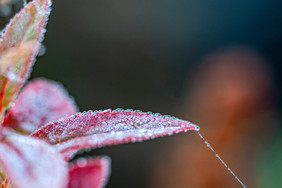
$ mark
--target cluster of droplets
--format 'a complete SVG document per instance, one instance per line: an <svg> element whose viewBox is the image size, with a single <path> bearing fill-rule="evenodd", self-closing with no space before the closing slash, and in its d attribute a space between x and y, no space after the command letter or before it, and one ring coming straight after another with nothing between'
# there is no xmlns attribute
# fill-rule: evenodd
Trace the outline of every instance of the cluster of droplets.
<svg viewBox="0 0 282 188"><path fill-rule="evenodd" d="M144 113L138 110L138 111L117 109L115 110L108 109L106 110L89 111L75 114L65 118L60 118L59 120L48 123L33 133L31 136L42 139L52 144L56 144L56 147L63 153L69 151L70 155L80 149L89 148L94 148L131 142L140 142L146 140L187 131L190 130L199 130L199 127L186 121L168 116L163 116L159 114L154 114L150 112Z"/></svg>
<svg viewBox="0 0 282 188"><path fill-rule="evenodd" d="M141 111L125 110L119 109L115 110L107 109L108 110L89 111L81 113L77 113L71 116L66 118L62 118L55 122L52 122L44 126L37 131L42 135L47 136L51 142L55 142L59 139L61 140L65 140L74 136L82 136L102 134L104 133L114 135L121 134L118 132L133 131L136 135L140 134L141 136L145 135L149 135L156 134L160 135L163 133L168 135L182 131L195 130L199 130L199 127L195 125L185 121L170 117L166 116L162 116L159 114L152 114L151 112L145 113L139 112Z"/></svg>

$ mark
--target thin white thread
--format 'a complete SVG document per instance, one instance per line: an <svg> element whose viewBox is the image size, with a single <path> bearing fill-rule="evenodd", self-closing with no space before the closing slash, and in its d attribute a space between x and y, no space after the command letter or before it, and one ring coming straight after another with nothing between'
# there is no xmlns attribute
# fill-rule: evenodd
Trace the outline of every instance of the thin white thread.
<svg viewBox="0 0 282 188"><path fill-rule="evenodd" d="M218 158L220 161L227 169L234 177L242 186L242 187L246 188L246 187L243 183L235 174L228 166L221 158L214 150L202 135L198 132L197 132L200 137L205 143L208 148L214 153L215 153L217 159Z"/></svg>

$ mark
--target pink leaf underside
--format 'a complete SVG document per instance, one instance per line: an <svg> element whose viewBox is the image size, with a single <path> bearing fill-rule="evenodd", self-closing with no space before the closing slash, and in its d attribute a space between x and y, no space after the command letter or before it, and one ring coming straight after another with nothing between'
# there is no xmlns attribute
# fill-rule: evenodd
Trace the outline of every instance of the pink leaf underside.
<svg viewBox="0 0 282 188"><path fill-rule="evenodd" d="M160 116L159 114L145 113L139 111L123 110L118 109L114 111L109 110L79 113L74 115L46 125L34 132L31 136L44 140L52 144L56 144L56 148L65 156L65 159L69 159L77 150L88 148L93 148L124 143L140 141L146 140L181 132L185 132L189 130L199 130L199 127L189 122L167 116Z"/></svg>
<svg viewBox="0 0 282 188"><path fill-rule="evenodd" d="M110 174L110 159L107 157L99 157L95 158L81 158L69 165L69 179L68 188L100 188L104 187L107 182L109 174Z"/></svg>
<svg viewBox="0 0 282 188"><path fill-rule="evenodd" d="M61 155L51 146L43 141L33 138L26 136L21 135L3 130L4 134L0 135L0 162L3 168L11 182L13 188L51 188L49 187L63 188L66 186L67 176L67 172L65 168L66 164Z"/></svg>
<svg viewBox="0 0 282 188"><path fill-rule="evenodd" d="M10 22L6 28L0 40L0 109L1 112L9 107L14 100L22 86L28 76L34 61L40 45L40 41L42 40L44 32L45 32L44 26L46 25L47 19L50 12L51 0L34 0L22 9Z"/></svg>
<svg viewBox="0 0 282 188"><path fill-rule="evenodd" d="M41 126L44 125L52 120L56 120L62 117L66 116L71 115L77 112L77 108L72 98L69 97L67 93L63 88L63 87L55 82L44 79L37 79L28 83L20 94L14 105L6 116L2 126L9 127L22 133L29 134Z"/></svg>

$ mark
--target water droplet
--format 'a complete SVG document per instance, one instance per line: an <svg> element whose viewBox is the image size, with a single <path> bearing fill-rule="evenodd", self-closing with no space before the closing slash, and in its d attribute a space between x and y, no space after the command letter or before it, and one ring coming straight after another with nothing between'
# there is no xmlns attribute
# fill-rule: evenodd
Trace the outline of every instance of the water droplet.
<svg viewBox="0 0 282 188"><path fill-rule="evenodd" d="M80 167L85 167L87 164L87 160L84 158L79 158L77 161L77 165Z"/></svg>
<svg viewBox="0 0 282 188"><path fill-rule="evenodd" d="M123 109L122 108L118 108L113 111L121 111L122 113Z"/></svg>
<svg viewBox="0 0 282 188"><path fill-rule="evenodd" d="M45 45L43 44L41 44L39 51L37 55L38 56L42 56L46 53L47 49Z"/></svg>
<svg viewBox="0 0 282 188"><path fill-rule="evenodd" d="M16 82L21 81L20 77L19 76L14 73L16 72L10 71L6 73L8 75L6 75L9 79L10 80Z"/></svg>
<svg viewBox="0 0 282 188"><path fill-rule="evenodd" d="M146 132L146 129L141 129L138 131L142 133Z"/></svg>

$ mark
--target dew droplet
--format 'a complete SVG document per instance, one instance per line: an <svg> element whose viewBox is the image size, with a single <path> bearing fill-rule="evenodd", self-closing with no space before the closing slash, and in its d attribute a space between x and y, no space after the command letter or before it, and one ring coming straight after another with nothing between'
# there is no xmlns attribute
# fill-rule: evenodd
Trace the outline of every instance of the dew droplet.
<svg viewBox="0 0 282 188"><path fill-rule="evenodd" d="M141 129L138 131L142 133L146 132L146 129Z"/></svg>
<svg viewBox="0 0 282 188"><path fill-rule="evenodd" d="M77 165L82 168L83 166L84 168L87 164L87 160L84 158L79 158L77 161Z"/></svg>
<svg viewBox="0 0 282 188"><path fill-rule="evenodd" d="M43 44L41 44L40 47L39 51L37 55L38 56L42 56L46 53L47 49L45 45Z"/></svg>

